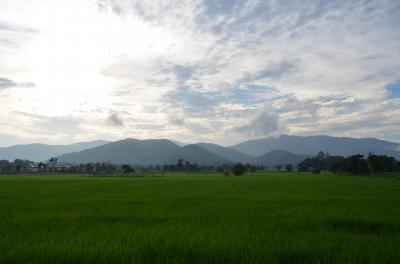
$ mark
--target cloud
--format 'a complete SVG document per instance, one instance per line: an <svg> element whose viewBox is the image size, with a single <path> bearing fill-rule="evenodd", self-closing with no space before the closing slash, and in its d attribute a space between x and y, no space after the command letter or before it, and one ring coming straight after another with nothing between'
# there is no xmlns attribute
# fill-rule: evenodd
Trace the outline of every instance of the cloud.
<svg viewBox="0 0 400 264"><path fill-rule="evenodd" d="M12 87L17 86L17 82L16 84L15 82L11 80L6 78L1 78L0 76L0 89L6 89Z"/></svg>
<svg viewBox="0 0 400 264"><path fill-rule="evenodd" d="M211 93L197 91L189 87L183 87L177 90L169 92L163 96L164 100L170 104L181 107L185 112L190 113L199 113L202 111L207 111L213 109L213 107L217 106L218 102L213 96L215 94Z"/></svg>
<svg viewBox="0 0 400 264"><path fill-rule="evenodd" d="M46 131L50 131L52 133L71 134L82 133L83 131L80 120L70 117L45 117L35 123L37 127Z"/></svg>
<svg viewBox="0 0 400 264"><path fill-rule="evenodd" d="M82 121L78 118L71 116L52 116L36 114L33 114L25 112L13 112L12 114L17 117L17 119L28 121L28 120L32 122L32 125L30 129L36 129L43 133L54 134L66 134L71 135L84 132L81 126Z"/></svg>
<svg viewBox="0 0 400 264"><path fill-rule="evenodd" d="M24 82L18 83L10 79L6 78L0 77L0 89L6 89L14 87L18 87L27 88L35 87L35 84L31 82Z"/></svg>
<svg viewBox="0 0 400 264"><path fill-rule="evenodd" d="M234 131L240 134L243 134L247 136L254 137L260 137L269 136L274 134L279 131L279 116L272 111L264 111L259 114L253 119L246 123L246 124L235 127Z"/></svg>
<svg viewBox="0 0 400 264"><path fill-rule="evenodd" d="M258 81L265 78L278 79L291 72L296 68L294 63L284 61L273 64L272 64L259 71L252 73L246 73L246 76L239 81L245 83Z"/></svg>
<svg viewBox="0 0 400 264"><path fill-rule="evenodd" d="M143 138L168 137L183 141L199 139L217 142L230 142L282 132L297 134L331 134L343 135L376 136L400 140L396 106L399 99L398 91L400 59L399 45L400 37L400 4L396 1L322 1L299 2L295 1L219 0L181 1L177 0L147 1L134 0L64 1L55 5L49 0L31 0L27 6L26 0L14 0L1 2L0 41L0 71L4 78L0 79L0 89L8 91L0 97L0 128L6 135L40 125L31 129L32 138L36 132L50 131L52 124L66 125L69 120L59 121L39 117L52 114L56 117L74 118L69 127L73 128L74 121L92 139L105 135L99 132L105 124L119 129L108 129L105 133L112 138L134 135ZM17 122L8 114L14 111L32 113ZM67 127L46 136L65 138ZM9 89L34 86L38 89ZM21 82L30 77L35 83ZM29 131L23 136L29 139ZM233 130L238 133L226 133Z"/></svg>
<svg viewBox="0 0 400 264"><path fill-rule="evenodd" d="M106 124L112 127L123 127L124 125L124 123L121 117L116 113L113 113L109 115L106 121Z"/></svg>
<svg viewBox="0 0 400 264"><path fill-rule="evenodd" d="M183 116L177 116L171 115L169 118L169 124L171 124L173 126L178 127L182 127L186 124L185 119Z"/></svg>

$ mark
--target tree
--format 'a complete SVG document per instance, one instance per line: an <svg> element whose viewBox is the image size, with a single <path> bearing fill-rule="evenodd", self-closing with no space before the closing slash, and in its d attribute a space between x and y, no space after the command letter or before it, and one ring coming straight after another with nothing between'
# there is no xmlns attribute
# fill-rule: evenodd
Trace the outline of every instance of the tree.
<svg viewBox="0 0 400 264"><path fill-rule="evenodd" d="M293 168L294 167L290 164L286 164L285 169L287 170L285 171L292 172Z"/></svg>
<svg viewBox="0 0 400 264"><path fill-rule="evenodd" d="M330 170L335 167L333 166L332 165L345 159L344 157L338 156L332 156L327 153L324 153L320 151L318 154L313 157L310 157L305 159L297 165L298 172L299 171L319 171Z"/></svg>
<svg viewBox="0 0 400 264"><path fill-rule="evenodd" d="M348 172L352 174L359 174L368 173L371 171L370 168L371 166L369 165L367 160L362 157L364 156L359 154L357 155L353 155L349 157L345 158L334 163L330 166L330 170L334 172Z"/></svg>
<svg viewBox="0 0 400 264"><path fill-rule="evenodd" d="M395 158L387 156L388 155L375 155L371 153L370 153L367 159L369 165L371 170L374 172L381 172L386 171L388 172L395 171L397 167L397 162Z"/></svg>
<svg viewBox="0 0 400 264"><path fill-rule="evenodd" d="M122 172L126 174L135 173L135 171L130 165L126 164L125 164L120 168L122 168Z"/></svg>
<svg viewBox="0 0 400 264"><path fill-rule="evenodd" d="M245 166L241 163L238 163L234 164L231 168L233 174L237 176L243 175L243 174L247 172L247 170L246 166Z"/></svg>
<svg viewBox="0 0 400 264"><path fill-rule="evenodd" d="M279 171L281 171L282 167L282 165L276 165L275 168Z"/></svg>
<svg viewBox="0 0 400 264"><path fill-rule="evenodd" d="M178 163L176 165L177 170L182 171L184 167L184 160L182 159L178 159Z"/></svg>
<svg viewBox="0 0 400 264"><path fill-rule="evenodd" d="M87 163L85 166L86 173L87 172L92 172L93 171L93 167L94 167L91 163Z"/></svg>
<svg viewBox="0 0 400 264"><path fill-rule="evenodd" d="M21 170L25 165L25 164L24 160L19 159L15 159L14 161L14 165L16 172L20 172Z"/></svg>
<svg viewBox="0 0 400 264"><path fill-rule="evenodd" d="M0 160L0 172L11 172L12 170L12 164L7 160Z"/></svg>

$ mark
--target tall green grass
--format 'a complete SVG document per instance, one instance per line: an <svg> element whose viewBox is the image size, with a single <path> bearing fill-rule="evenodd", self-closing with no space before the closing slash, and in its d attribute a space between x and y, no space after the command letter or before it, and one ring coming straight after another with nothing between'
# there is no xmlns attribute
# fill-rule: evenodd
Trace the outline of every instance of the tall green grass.
<svg viewBox="0 0 400 264"><path fill-rule="evenodd" d="M85 175L0 176L0 263L305 263L395 263L400 261L400 180L393 178L343 176L326 174L266 173L239 177L216 174L168 173L161 177L157 174L140 177L96 177Z"/></svg>

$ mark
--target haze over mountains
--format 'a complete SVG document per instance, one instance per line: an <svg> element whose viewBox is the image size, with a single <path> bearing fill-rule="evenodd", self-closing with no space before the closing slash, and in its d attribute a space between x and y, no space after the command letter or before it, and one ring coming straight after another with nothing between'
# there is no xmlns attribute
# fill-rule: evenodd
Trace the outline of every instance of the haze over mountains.
<svg viewBox="0 0 400 264"><path fill-rule="evenodd" d="M376 154L384 154L398 158L400 157L400 144L372 138L366 138L360 139L344 137L318 136L305 136L307 137L297 136L282 135L275 138L269 138L250 140L232 146L232 148L249 155L258 156L263 154L268 151L280 149L289 151L293 153L311 155L313 155L320 151L328 152L332 155L339 155L346 156L358 154L368 155L369 152L373 152Z"/></svg>
<svg viewBox="0 0 400 264"><path fill-rule="evenodd" d="M12 146L8 147L0 147L0 159L6 159L11 161L15 159L24 159L34 161L43 161L47 160L51 157L55 157L65 153L75 152L87 149L92 148L109 143L109 141L99 140L88 142L83 142L66 145L52 145L36 143L35 144L17 145Z"/></svg>
<svg viewBox="0 0 400 264"><path fill-rule="evenodd" d="M19 145L6 148L0 148L0 159L12 160L17 158L38 161L43 161L55 156L59 158L59 162L76 163L101 162L139 164L143 165L156 164L167 164L176 163L178 159L182 159L200 164L218 164L234 162L253 163L268 166L273 166L279 164L296 164L308 156L314 155L320 151L328 152L333 155L349 156L355 154L362 154L366 155L370 152L392 156L398 159L400 158L400 144L371 138L363 139L323 136L310 136L306 137L282 135L278 137L250 140L230 147L226 147L210 143L201 143L185 145L179 145L168 139L151 139L147 140L127 139L114 142L97 141L67 145L51 145L39 144Z"/></svg>

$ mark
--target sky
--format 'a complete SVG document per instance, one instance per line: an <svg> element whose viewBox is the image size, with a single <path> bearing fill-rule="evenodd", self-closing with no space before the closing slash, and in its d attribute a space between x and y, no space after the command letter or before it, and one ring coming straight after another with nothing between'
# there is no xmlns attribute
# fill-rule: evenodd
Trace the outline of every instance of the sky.
<svg viewBox="0 0 400 264"><path fill-rule="evenodd" d="M0 146L38 142L53 144L62 144L100 139L104 140L166 138L186 142L211 142L228 145L250 139L281 135L324 135L358 137L371 137L400 142L400 0L333 1L203 0L68 0L0 0Z"/></svg>

